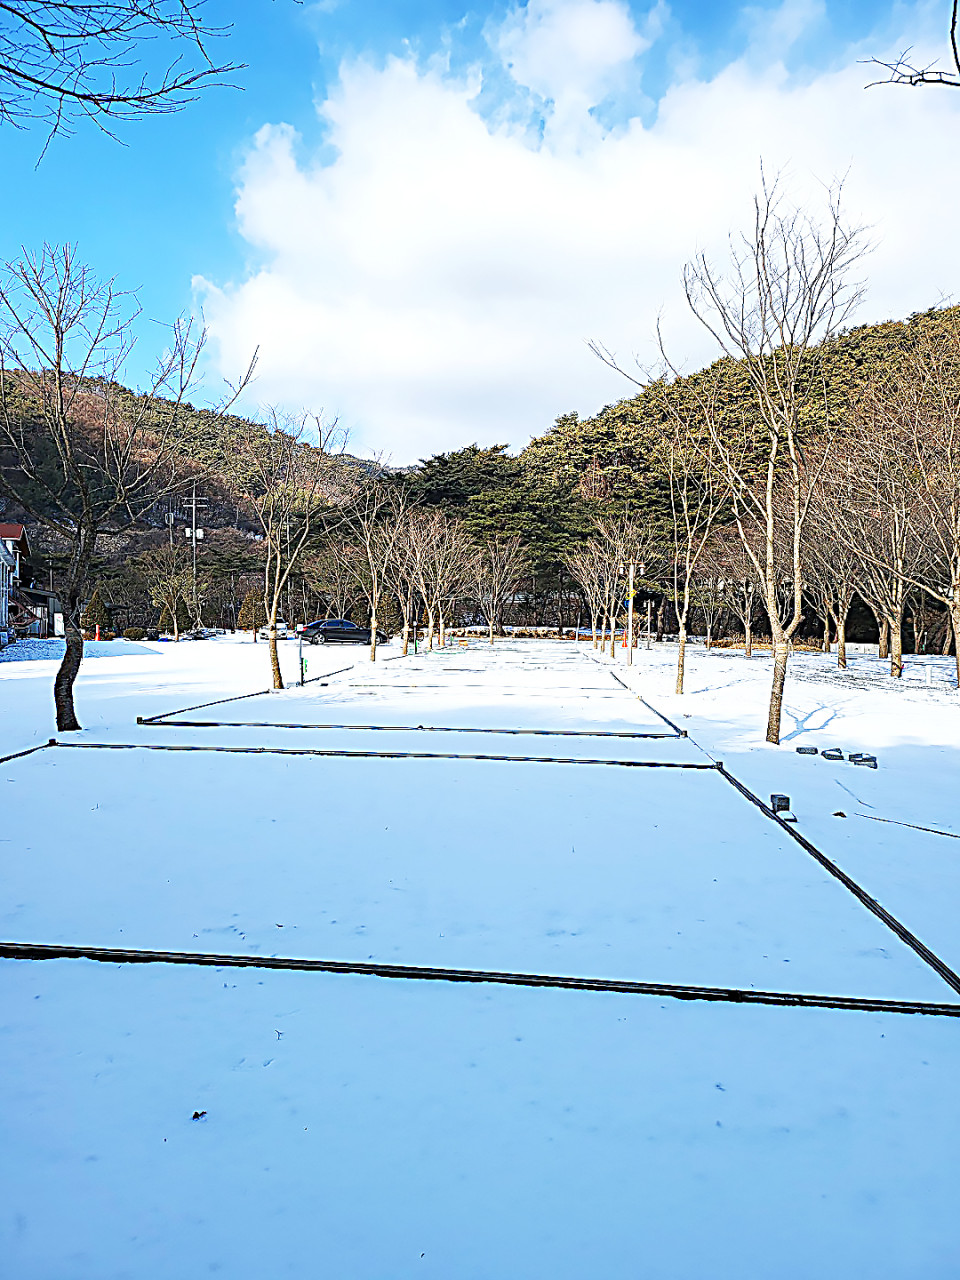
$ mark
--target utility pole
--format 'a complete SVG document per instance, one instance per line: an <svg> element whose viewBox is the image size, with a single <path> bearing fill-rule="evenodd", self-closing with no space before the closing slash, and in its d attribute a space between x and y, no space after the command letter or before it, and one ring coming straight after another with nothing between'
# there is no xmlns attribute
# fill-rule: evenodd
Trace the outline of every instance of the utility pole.
<svg viewBox="0 0 960 1280"><path fill-rule="evenodd" d="M628 665L632 665L633 640L634 596L635 565L631 558L628 573L628 608L627 661Z"/></svg>
<svg viewBox="0 0 960 1280"><path fill-rule="evenodd" d="M194 617L194 629L200 629L200 608L198 596L197 573L197 548L198 540L203 538L205 530L197 527L197 509L207 505L207 500L197 498L196 487L196 479L192 486L192 496L188 501L191 512L191 527L185 530L185 534L192 544L192 578Z"/></svg>

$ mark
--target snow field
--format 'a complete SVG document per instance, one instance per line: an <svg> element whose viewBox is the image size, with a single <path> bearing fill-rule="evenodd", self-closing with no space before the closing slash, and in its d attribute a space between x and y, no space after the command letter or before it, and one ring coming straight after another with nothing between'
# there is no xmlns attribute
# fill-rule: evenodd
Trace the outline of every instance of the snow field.
<svg viewBox="0 0 960 1280"><path fill-rule="evenodd" d="M52 749L3 767L7 790L57 793L61 803L38 830L28 806L10 829L11 849L0 885L0 929L6 939L171 950L274 954L434 966L495 969L904 999L946 1000L951 995L940 979L816 863L712 771L435 760L390 760Z"/></svg>
<svg viewBox="0 0 960 1280"><path fill-rule="evenodd" d="M0 1022L5 1101L0 1118L0 1251L18 1280L190 1280L216 1273L363 1280L425 1275L464 1280L635 1280L850 1280L953 1280L960 1270L955 1216L958 1026L954 1019L681 1002L655 998L247 970L0 961ZM4 938L518 969L943 1001L957 997L793 841L713 772L497 762L52 749L0 767L8 843L0 844L0 933ZM788 684L789 741L779 751L761 744L768 664L692 650L687 696L672 697L671 651L638 652L637 667L613 669L692 736L689 740L239 727L239 721L661 732L667 727L580 646L518 641L371 665L341 648L309 654L353 669L321 683L195 712L233 727L135 726L134 718L265 685L265 649L223 640L91 662L81 677L82 741L541 754L724 763L757 792L789 791L805 832L949 961L949 922L960 902L952 840L868 821L859 814L955 816L956 706L805 680ZM47 739L50 662L0 667L3 751ZM879 753L878 773L795 756L795 741Z"/></svg>
<svg viewBox="0 0 960 1280"><path fill-rule="evenodd" d="M960 1130L955 1102L956 1024L948 1020L700 1004L610 996L290 974L95 965L84 962L5 963L1 1036L8 1067L0 1172L0 1229L8 1273L24 1280L108 1280L226 1275L462 1280L611 1277L683 1280L761 1276L778 1280L952 1278L958 1271L954 1170Z"/></svg>
<svg viewBox="0 0 960 1280"><path fill-rule="evenodd" d="M847 674L837 672L835 656L793 655L788 676L781 747L772 747L762 741L769 681L769 656L747 659L729 651L691 650L686 695L673 695L675 651L655 649L638 653L638 664L630 672L618 662L613 669L691 735L712 758L717 758L764 800L773 792L789 793L799 829L958 972L960 968L960 838L960 802L956 783L960 773L960 693L944 686L936 693L883 677L877 659L855 657ZM809 745L875 753L880 764L877 771L795 754L797 745ZM943 681L954 668L953 659L926 657L906 661L935 667Z"/></svg>

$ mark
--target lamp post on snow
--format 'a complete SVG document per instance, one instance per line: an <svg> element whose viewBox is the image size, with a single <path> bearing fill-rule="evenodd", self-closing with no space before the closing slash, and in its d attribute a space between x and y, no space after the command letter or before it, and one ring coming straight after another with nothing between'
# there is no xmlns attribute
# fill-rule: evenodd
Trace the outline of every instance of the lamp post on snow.
<svg viewBox="0 0 960 1280"><path fill-rule="evenodd" d="M628 615L627 638L627 664L632 666L633 638L634 597L635 565L631 558L628 571Z"/></svg>

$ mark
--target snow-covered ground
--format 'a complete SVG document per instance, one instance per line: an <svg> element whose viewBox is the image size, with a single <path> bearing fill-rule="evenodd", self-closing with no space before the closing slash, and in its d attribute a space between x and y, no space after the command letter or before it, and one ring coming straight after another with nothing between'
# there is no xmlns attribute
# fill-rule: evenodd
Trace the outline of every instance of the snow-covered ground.
<svg viewBox="0 0 960 1280"><path fill-rule="evenodd" d="M48 749L1 765L0 936L3 940L479 968L953 1003L958 993L792 840L713 770L646 767L718 760L758 794L789 793L800 830L952 967L960 967L960 815L953 782L960 762L960 701L946 684L950 660L925 659L935 672L893 687L867 657L839 678L827 656L795 658L780 749L762 743L770 659L692 649L685 696L672 694L674 649L638 650L632 669L566 642L503 641L401 658L392 644L373 667L359 649L310 649L307 684L136 724L142 718L266 688L266 646L227 637L180 645L110 643L83 665L77 701L85 732L61 737L103 749ZM345 975L54 960L0 962L3 1102L0 1137L0 1257L16 1280L185 1280L215 1274L393 1280L415 1275L474 1280L585 1277L944 1280L960 1273L956 1208L960 1018L681 1001L599 992L425 983ZM55 737L50 696L53 658L0 661L0 756ZM876 752L878 771L795 754L805 743ZM296 645L280 645L287 676L296 677ZM242 752L147 750L218 745Z"/></svg>

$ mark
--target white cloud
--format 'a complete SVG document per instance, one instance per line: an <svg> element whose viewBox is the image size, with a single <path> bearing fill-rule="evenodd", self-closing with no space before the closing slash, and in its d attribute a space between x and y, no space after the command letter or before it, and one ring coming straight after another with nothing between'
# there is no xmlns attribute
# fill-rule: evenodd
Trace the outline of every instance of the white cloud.
<svg viewBox="0 0 960 1280"><path fill-rule="evenodd" d="M708 81L688 75L665 93L655 122L605 134L585 112L643 43L623 6L607 0L531 0L525 11L509 17L494 43L513 63L513 77L561 106L537 149L526 144L519 130L488 125L473 108L480 81L408 59L344 65L338 86L320 109L337 159L322 165L300 157L293 129L270 125L259 132L238 180L238 228L263 264L245 280L219 288L199 278L197 284L224 372L235 370L258 342L261 347L258 399L339 412L356 448L384 450L400 462L476 440L521 445L564 411L592 412L630 389L589 355L584 339L599 338L628 358L631 350L653 359L652 332L660 312L677 354L695 364L714 353L679 303L681 264L702 247L721 253L727 229L744 225L762 156L768 169L787 165L797 197L819 196L822 183L850 169L847 191L852 212L874 224L878 249L868 263L871 288L863 319L903 315L956 293L959 257L955 227L960 177L950 161L960 137L960 103L947 91L864 90L865 72L851 53L846 66L798 81L779 64L745 56ZM791 1L778 19L793 33L806 6Z"/></svg>
<svg viewBox="0 0 960 1280"><path fill-rule="evenodd" d="M596 124L590 120L590 110L618 85L619 74L651 43L637 31L627 6L617 0L530 0L525 7L511 11L501 25L490 32L489 42L516 83L528 89L549 103L547 129L551 142L566 146L597 137Z"/></svg>

